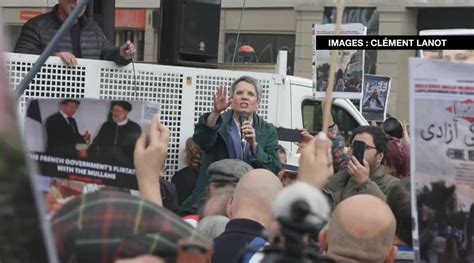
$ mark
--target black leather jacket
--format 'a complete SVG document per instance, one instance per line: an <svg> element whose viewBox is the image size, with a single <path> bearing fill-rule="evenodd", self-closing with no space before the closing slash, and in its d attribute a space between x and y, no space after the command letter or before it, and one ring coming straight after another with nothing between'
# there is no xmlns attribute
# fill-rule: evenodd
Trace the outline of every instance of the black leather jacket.
<svg viewBox="0 0 474 263"><path fill-rule="evenodd" d="M22 29L21 33L15 47L14 53L41 54L60 27L62 23L58 16L58 11L59 5L56 5L52 11L33 18L26 22ZM93 19L84 16L79 19L80 27L80 49L82 54L82 58L93 59L97 59L113 61L120 65L127 65L131 60L126 60L120 55L119 48L115 47L106 37L101 29ZM73 53L71 37L67 32L62 38L53 54L62 51Z"/></svg>

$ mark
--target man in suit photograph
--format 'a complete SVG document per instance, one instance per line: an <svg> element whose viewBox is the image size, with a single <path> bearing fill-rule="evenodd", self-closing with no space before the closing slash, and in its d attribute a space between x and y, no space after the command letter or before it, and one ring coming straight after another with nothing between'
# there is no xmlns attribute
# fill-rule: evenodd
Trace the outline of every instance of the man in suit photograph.
<svg viewBox="0 0 474 263"><path fill-rule="evenodd" d="M71 99L66 99L61 101L60 106L60 110L56 113L48 117L46 121L47 144L46 149L46 153L51 155L70 158L84 158L87 153L84 149L80 151L76 149L76 144L83 143L88 143L90 139L91 134L87 131L83 134L80 133L78 129L77 123L73 116L79 108L80 101Z"/></svg>

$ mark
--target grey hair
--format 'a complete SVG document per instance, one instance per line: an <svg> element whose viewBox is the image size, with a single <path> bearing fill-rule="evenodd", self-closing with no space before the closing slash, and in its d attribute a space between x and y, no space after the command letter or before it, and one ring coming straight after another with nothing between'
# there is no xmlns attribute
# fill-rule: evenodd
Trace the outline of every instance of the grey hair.
<svg viewBox="0 0 474 263"><path fill-rule="evenodd" d="M260 101L263 91L263 89L261 85L256 78L254 78L250 76L245 76L245 75L240 77L232 83L230 90L230 96L233 97L234 95L237 84L241 82L242 81L244 81L254 86L255 89L257 94L257 99L259 99Z"/></svg>

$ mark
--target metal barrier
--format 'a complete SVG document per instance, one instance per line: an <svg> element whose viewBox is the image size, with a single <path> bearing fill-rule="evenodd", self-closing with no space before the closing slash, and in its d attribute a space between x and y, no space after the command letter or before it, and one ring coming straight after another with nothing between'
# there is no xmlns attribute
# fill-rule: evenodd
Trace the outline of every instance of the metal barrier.
<svg viewBox="0 0 474 263"><path fill-rule="evenodd" d="M82 59L78 59L78 66L72 68L68 67L57 57L50 57L25 91L24 95L20 98L18 108L22 119L24 110L29 99L50 98L89 98L113 100L137 100L159 102L161 106L161 121L171 130L171 136L168 152L166 179L170 179L179 168L185 167L179 153L184 149L186 139L193 134L194 125L201 114L211 111L213 106L212 96L219 85L230 86L233 80L243 75L249 75L258 79L264 89L258 114L268 121L275 122L276 110L276 100L278 89L282 82L283 76L275 74L178 67L135 63L135 74L132 65L121 67L112 62ZM7 69L12 89L16 89L22 79L34 64L38 56L24 54L6 53ZM134 73L137 77L135 86Z"/></svg>

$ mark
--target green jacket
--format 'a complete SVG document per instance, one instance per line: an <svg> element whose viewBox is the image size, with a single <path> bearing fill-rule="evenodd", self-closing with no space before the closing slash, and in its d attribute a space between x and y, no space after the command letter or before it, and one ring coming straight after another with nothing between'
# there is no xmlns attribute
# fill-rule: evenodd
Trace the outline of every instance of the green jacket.
<svg viewBox="0 0 474 263"><path fill-rule="evenodd" d="M369 178L364 184L357 184L348 173L347 170L342 171L332 176L323 190L329 197L333 209L341 202L345 199L357 194L369 194L380 198L385 201L385 197L390 187L395 183L399 182L399 179L392 176L386 173L383 165L380 165L374 172L370 174Z"/></svg>
<svg viewBox="0 0 474 263"><path fill-rule="evenodd" d="M232 120L233 110L229 110L221 114L217 122L216 126L211 128L207 124L207 119L210 113L202 115L195 127L193 139L200 147L204 151L204 155L201 161L200 172L196 186L191 196L184 201L182 205L182 210L193 210L192 206L205 196L209 182L209 177L207 171L210 164L223 159L229 158L228 147L229 126ZM276 129L272 124L266 122L259 116L254 113L255 132L256 130L257 151L255 155L248 163L255 168L265 168L276 174L280 171L281 165L278 153L278 139Z"/></svg>

